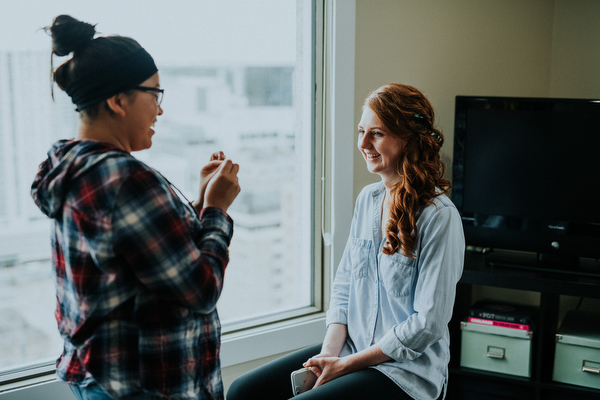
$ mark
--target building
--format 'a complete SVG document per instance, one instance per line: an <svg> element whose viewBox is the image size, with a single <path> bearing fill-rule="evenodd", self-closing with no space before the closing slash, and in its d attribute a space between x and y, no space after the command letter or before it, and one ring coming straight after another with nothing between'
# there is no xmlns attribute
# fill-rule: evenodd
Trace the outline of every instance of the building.
<svg viewBox="0 0 600 400"><path fill-rule="evenodd" d="M310 173L296 155L298 118L294 109L293 66L266 66L215 65L203 66L160 68L161 84L166 90L163 106L165 113L159 119L151 150L133 154L159 171L181 191L184 198L197 199L200 170L214 151L221 150L241 166L239 177L243 191L229 211L236 223L224 293L218 307L224 323L289 308L310 305L310 270L299 266L305 258L299 256L299 246L306 241L293 226L307 225L307 206L290 200L297 198L298 176ZM0 292L3 298L0 304L0 315L9 315L11 320L18 321L18 328L1 332L0 354L14 354L15 359L27 359L26 355L55 357L61 342L52 316L54 299L49 240L49 222L32 202L29 192L32 180L50 145L57 140L76 136L78 117L69 98L56 87L55 102L51 102L51 89L46 52L5 52L0 55L0 85L8 90L0 91L0 183L4 189L0 192ZM305 295L288 295L299 291L289 289L299 284L306 286ZM15 364L12 358L3 357L2 363ZM48 354L38 351L41 343ZM33 344L37 345L35 353L30 351Z"/></svg>

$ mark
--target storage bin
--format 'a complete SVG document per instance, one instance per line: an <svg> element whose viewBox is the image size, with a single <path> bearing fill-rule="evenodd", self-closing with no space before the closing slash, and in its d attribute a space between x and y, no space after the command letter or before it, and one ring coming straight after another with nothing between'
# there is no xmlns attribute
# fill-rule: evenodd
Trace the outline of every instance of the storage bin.
<svg viewBox="0 0 600 400"><path fill-rule="evenodd" d="M525 377L531 377L531 353L532 331L484 325L466 322L461 322L461 353L460 366L465 367Z"/></svg>
<svg viewBox="0 0 600 400"><path fill-rule="evenodd" d="M556 335L556 344L553 374L553 380L560 382L600 389L600 314L578 311L570 311L565 317Z"/></svg>

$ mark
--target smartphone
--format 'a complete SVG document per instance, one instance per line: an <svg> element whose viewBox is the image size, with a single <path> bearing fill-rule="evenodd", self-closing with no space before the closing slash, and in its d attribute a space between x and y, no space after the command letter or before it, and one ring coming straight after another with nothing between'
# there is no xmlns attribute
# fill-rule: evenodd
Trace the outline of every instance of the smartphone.
<svg viewBox="0 0 600 400"><path fill-rule="evenodd" d="M310 369L306 368L302 368L292 372L291 375L291 380L293 395L296 396L308 390L312 389L317 379L317 377Z"/></svg>

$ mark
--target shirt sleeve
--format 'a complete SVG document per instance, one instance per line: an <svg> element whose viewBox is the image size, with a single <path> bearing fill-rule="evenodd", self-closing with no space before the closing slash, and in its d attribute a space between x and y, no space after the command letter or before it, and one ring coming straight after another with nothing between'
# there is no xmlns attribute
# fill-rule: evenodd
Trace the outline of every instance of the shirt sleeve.
<svg viewBox="0 0 600 400"><path fill-rule="evenodd" d="M364 206L365 193L371 193L365 188L359 195L356 201L351 224L350 231L344 251L336 272L332 287L332 292L329 306L326 317L326 322L327 326L333 323L348 325L348 316L350 289L352 282L352 270L354 261L352 249L354 240L361 240L355 238L357 227L360 222L361 214L359 210Z"/></svg>
<svg viewBox="0 0 600 400"><path fill-rule="evenodd" d="M153 171L145 169L137 169L127 176L120 186L112 214L113 242L116 256L124 258L141 284L163 299L180 303L183 307L202 313L212 312L221 293L223 285L224 271L229 260L228 249L233 232L233 220L217 208L204 208L198 218L189 209L190 205L185 205Z"/></svg>
<svg viewBox="0 0 600 400"><path fill-rule="evenodd" d="M339 265L335 275L335 278L333 283L332 294L329 308L326 315L326 325L328 326L333 323L348 325L348 297L350 288L351 272L351 235L348 240Z"/></svg>
<svg viewBox="0 0 600 400"><path fill-rule="evenodd" d="M425 349L441 339L445 333L452 314L456 290L456 285L462 273L464 258L465 243L461 220L456 209L448 206L437 209L427 222L423 225L421 235L422 240L418 264L418 276L416 284L414 302L414 313L405 321L395 326L386 333L378 343L385 354L400 362L414 359L420 356Z"/></svg>

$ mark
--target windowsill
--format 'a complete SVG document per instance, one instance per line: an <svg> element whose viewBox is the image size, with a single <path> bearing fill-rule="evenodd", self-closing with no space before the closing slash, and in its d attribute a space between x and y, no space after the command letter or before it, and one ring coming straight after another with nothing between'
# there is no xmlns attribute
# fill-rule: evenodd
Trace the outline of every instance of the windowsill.
<svg viewBox="0 0 600 400"><path fill-rule="evenodd" d="M298 318L288 321L270 324L262 327L222 335L221 364L223 368L298 349L311 345L319 343L323 340L326 328L324 312ZM3 376L0 383L0 394L41 384L56 381L54 363Z"/></svg>
<svg viewBox="0 0 600 400"><path fill-rule="evenodd" d="M0 377L0 394L18 389L24 389L39 384L51 382L56 380L55 373L55 366L53 362L45 364L4 375Z"/></svg>
<svg viewBox="0 0 600 400"><path fill-rule="evenodd" d="M234 365L294 350L322 342L326 329L324 312L284 322L277 323L236 333L223 334L221 353L221 364L223 368Z"/></svg>

